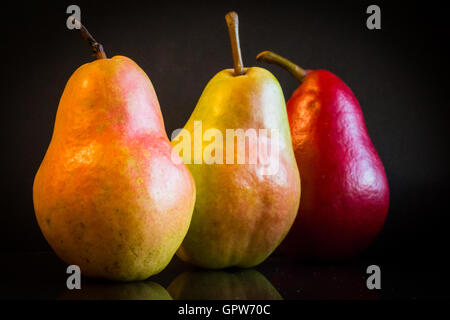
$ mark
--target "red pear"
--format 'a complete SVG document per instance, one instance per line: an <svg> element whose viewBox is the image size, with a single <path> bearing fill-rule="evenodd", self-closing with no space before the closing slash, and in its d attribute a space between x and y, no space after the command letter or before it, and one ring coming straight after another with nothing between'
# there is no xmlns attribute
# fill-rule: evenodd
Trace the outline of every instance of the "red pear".
<svg viewBox="0 0 450 320"><path fill-rule="evenodd" d="M301 82L287 103L287 109L294 150L302 181L302 196L298 214L293 227L281 246L281 250L296 258L307 259L333 260L347 258L364 250L380 232L384 224L388 210L389 198L389 189L384 167L368 135L359 103L351 90L340 78L326 70L304 70L291 62L271 52L266 51L258 54L257 59L282 66Z"/></svg>

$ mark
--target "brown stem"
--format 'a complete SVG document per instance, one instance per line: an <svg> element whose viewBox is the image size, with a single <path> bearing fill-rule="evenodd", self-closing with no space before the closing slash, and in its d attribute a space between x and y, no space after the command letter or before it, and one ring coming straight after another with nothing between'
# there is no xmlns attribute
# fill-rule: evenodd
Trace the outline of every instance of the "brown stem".
<svg viewBox="0 0 450 320"><path fill-rule="evenodd" d="M259 61L264 61L271 64L276 64L287 70L289 72L300 82L304 82L303 81L307 74L307 72L303 69L297 65L286 59L277 54L270 51L265 51L258 54L256 58Z"/></svg>
<svg viewBox="0 0 450 320"><path fill-rule="evenodd" d="M227 24L228 29L231 42L233 59L234 64L235 76L244 75L244 69L243 65L241 52L240 47L239 40L238 23L239 25L238 17L237 13L233 11L228 13L225 17Z"/></svg>
<svg viewBox="0 0 450 320"><path fill-rule="evenodd" d="M75 23L79 24L82 38L91 46L93 53L94 56L98 59L106 59L107 57L102 45L96 41L93 37L81 22L74 18Z"/></svg>

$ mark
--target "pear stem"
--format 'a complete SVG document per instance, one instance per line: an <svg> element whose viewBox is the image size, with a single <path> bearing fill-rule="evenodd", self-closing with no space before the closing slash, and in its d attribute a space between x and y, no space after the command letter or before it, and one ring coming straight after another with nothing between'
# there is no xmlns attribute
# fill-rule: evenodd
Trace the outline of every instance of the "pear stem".
<svg viewBox="0 0 450 320"><path fill-rule="evenodd" d="M263 61L272 64L276 64L280 66L286 70L294 76L299 82L303 82L307 74L305 70L283 57L273 52L269 51L263 51L257 55L256 59L259 61Z"/></svg>
<svg viewBox="0 0 450 320"><path fill-rule="evenodd" d="M93 56L95 56L97 60L98 59L106 59L107 57L102 45L96 41L93 37L85 27L80 21L74 18L73 18L76 24L78 24L80 28L79 29L82 37L91 47L93 52Z"/></svg>
<svg viewBox="0 0 450 320"><path fill-rule="evenodd" d="M241 53L239 39L238 24L239 26L238 14L234 11L226 14L225 18L226 20L230 38L231 42L233 60L234 64L234 72L235 76L239 76L244 74L244 70Z"/></svg>

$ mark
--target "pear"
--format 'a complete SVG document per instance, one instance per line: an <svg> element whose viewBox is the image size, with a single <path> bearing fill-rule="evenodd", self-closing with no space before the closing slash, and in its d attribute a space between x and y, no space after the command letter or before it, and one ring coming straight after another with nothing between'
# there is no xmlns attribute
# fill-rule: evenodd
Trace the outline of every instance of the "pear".
<svg viewBox="0 0 450 320"><path fill-rule="evenodd" d="M264 261L275 249L287 234L296 217L300 198L300 177L293 151L283 92L276 78L267 70L260 68L243 68L240 52L237 25L237 13L231 12L226 17L230 33L235 68L221 71L209 81L185 127L172 141L177 150L183 151L183 159L193 174L197 189L197 199L190 228L177 254L183 260L202 267L218 269L234 266L245 267L252 267ZM266 130L275 134L259 135L257 145L251 142L249 137L242 137L249 142L244 145L245 155L235 150L235 145L216 143L222 137L226 137L230 129L257 132ZM209 152L211 145L203 143L198 147L195 136L201 124L202 131L215 133L214 150ZM190 142L192 153L178 147L189 137L195 137ZM264 145L276 146L270 150L279 152L264 153ZM252 161L252 154L265 161Z"/></svg>
<svg viewBox="0 0 450 320"><path fill-rule="evenodd" d="M270 51L265 51L258 55L256 59L281 66L293 75L300 83L287 103L287 110L296 160L300 167L303 193L298 216L290 233L280 248L282 252L291 257L306 260L310 259L325 260L339 260L352 257L362 252L376 237L382 229L388 212L389 204L389 189L387 177L382 163L366 129L361 108L351 89L337 76L326 70L304 70L290 61Z"/></svg>
<svg viewBox="0 0 450 320"><path fill-rule="evenodd" d="M143 70L129 58L118 56L108 59L101 47L82 26L82 35L91 44L98 59L77 69L69 79L60 101L51 142L34 180L33 193L34 206L37 220L44 236L57 255L69 264L79 265L82 275L123 281L144 279L161 271L170 261L184 238L189 226L195 201L195 184L189 171L181 161L174 161L172 147L166 134L158 100L151 82Z"/></svg>

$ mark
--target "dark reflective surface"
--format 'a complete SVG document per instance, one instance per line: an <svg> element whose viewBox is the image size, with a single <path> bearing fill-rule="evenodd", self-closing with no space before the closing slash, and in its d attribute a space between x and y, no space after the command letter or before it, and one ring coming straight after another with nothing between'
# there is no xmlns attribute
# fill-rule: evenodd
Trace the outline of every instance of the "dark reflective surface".
<svg viewBox="0 0 450 320"><path fill-rule="evenodd" d="M59 298L63 300L172 300L172 298L164 287L157 283L149 281L145 281L125 283L116 283L88 281L83 286L81 290L65 290Z"/></svg>
<svg viewBox="0 0 450 320"><path fill-rule="evenodd" d="M215 300L278 300L282 299L281 295L261 273L253 269L244 269L246 270L220 271L197 271L183 272L172 281L168 288L168 290L174 299L189 300L204 300L208 299Z"/></svg>
<svg viewBox="0 0 450 320"><path fill-rule="evenodd" d="M67 290L66 285L66 264L59 260L55 254L50 252L27 254L3 254L0 269L2 277L0 284L0 299L115 299L156 300L175 299L305 299L405 299L428 298L450 298L447 288L450 284L447 274L447 265L430 261L389 262L369 261L374 259L361 259L346 263L322 264L288 262L276 257L272 257L254 269L231 269L216 271L200 269L184 263L175 257L165 270L159 274L140 282L120 283L82 278L82 290ZM378 264L381 269L381 290L369 290L366 286L366 268L372 264Z"/></svg>

